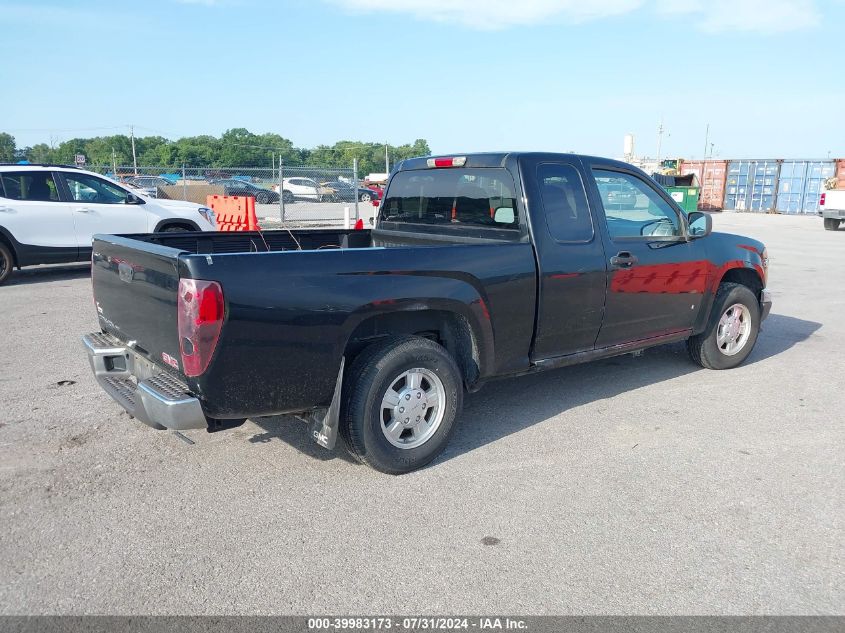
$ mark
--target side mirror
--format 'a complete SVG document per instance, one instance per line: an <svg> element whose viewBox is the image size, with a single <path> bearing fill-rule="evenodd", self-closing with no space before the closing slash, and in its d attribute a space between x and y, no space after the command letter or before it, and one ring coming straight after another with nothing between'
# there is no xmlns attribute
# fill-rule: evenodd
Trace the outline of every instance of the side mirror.
<svg viewBox="0 0 845 633"><path fill-rule="evenodd" d="M689 236L693 238L698 238L708 236L712 231L712 219L711 215L706 213L696 211L688 213Z"/></svg>
<svg viewBox="0 0 845 633"><path fill-rule="evenodd" d="M515 216L513 208L507 207L501 207L496 209L494 215L494 219L495 223L500 224L513 224L515 220Z"/></svg>
<svg viewBox="0 0 845 633"><path fill-rule="evenodd" d="M146 204L143 200L136 195L132 193L128 193L125 200L125 204L136 205Z"/></svg>

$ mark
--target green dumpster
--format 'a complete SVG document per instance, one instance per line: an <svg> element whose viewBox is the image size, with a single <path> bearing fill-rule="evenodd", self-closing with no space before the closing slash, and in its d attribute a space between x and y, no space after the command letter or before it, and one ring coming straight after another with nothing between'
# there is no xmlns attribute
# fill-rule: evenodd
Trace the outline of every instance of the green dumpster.
<svg viewBox="0 0 845 633"><path fill-rule="evenodd" d="M697 210L701 190L695 174L681 175L667 175L654 173L652 177L658 184L666 190L669 194L686 213L692 212Z"/></svg>
<svg viewBox="0 0 845 633"><path fill-rule="evenodd" d="M664 187L670 195L686 213L692 212L697 210L700 193L699 187L676 187Z"/></svg>

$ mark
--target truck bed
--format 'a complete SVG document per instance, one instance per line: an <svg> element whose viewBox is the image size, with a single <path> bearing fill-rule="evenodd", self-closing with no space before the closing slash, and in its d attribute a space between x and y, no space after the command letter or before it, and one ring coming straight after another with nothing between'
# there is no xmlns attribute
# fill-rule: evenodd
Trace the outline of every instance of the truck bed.
<svg viewBox="0 0 845 633"><path fill-rule="evenodd" d="M230 232L200 232L131 234L123 237L135 240L152 243L193 254L220 254L298 250L315 250L329 248L363 248L371 246L371 236L370 231L335 229L308 229L304 230L282 230Z"/></svg>
<svg viewBox="0 0 845 633"><path fill-rule="evenodd" d="M536 284L533 248L529 242L498 243L487 240L467 243L393 235L386 241L378 232L342 230L304 230L218 233L168 233L94 237L92 263L93 288L101 330L132 349L133 353L186 383L211 418L226 419L304 410L330 402L345 344L365 320L368 328L354 336L380 336L369 316L402 312L400 327L413 325L415 312L435 310L460 315L477 334L478 374L509 373L525 368L533 330ZM219 282L225 299L225 319L210 368L198 377L185 376L180 359L177 300L180 281L186 279ZM495 359L492 353L493 329L503 336Z"/></svg>

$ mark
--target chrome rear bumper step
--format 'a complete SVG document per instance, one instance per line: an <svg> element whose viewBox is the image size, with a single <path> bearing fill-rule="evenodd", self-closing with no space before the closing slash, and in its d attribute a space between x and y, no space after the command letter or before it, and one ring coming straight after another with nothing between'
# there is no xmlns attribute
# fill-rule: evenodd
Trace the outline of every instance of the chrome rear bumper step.
<svg viewBox="0 0 845 633"><path fill-rule="evenodd" d="M207 429L207 421L198 399L190 393L187 385L169 373L162 372L144 379L135 378L136 353L114 337L103 333L92 333L83 337L83 343L87 349L91 367L100 386L131 415L152 428L178 430Z"/></svg>

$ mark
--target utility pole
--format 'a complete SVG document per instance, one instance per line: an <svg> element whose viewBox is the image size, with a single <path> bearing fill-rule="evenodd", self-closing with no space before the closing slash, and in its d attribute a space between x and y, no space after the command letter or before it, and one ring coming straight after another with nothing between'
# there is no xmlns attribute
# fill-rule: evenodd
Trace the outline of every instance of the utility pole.
<svg viewBox="0 0 845 633"><path fill-rule="evenodd" d="M661 117L658 128L657 156L656 157L657 165L657 169L660 170L660 160L662 144L663 132L664 134L663 119L661 115Z"/></svg>
<svg viewBox="0 0 845 633"><path fill-rule="evenodd" d="M707 154L709 138L709 123L707 123L706 130L705 138L704 151L703 158L705 159L707 158Z"/></svg>
<svg viewBox="0 0 845 633"><path fill-rule="evenodd" d="M714 153L714 145L715 145L712 141L710 144L710 157L712 160Z"/></svg>
<svg viewBox="0 0 845 633"><path fill-rule="evenodd" d="M114 148L112 148L113 170L113 175L116 180L118 177L116 165L116 153Z"/></svg>
<svg viewBox="0 0 845 633"><path fill-rule="evenodd" d="M279 203L280 221L283 226L285 222L285 211L284 188L283 161L280 153L280 157L278 165L279 198Z"/></svg>
<svg viewBox="0 0 845 633"><path fill-rule="evenodd" d="M134 135L134 126L130 124L130 133L132 150L133 158L133 163L134 175L138 177L137 161L135 144Z"/></svg>
<svg viewBox="0 0 845 633"><path fill-rule="evenodd" d="M354 200L355 216L356 222L360 218L359 209L359 192L358 169L358 160L356 156L353 160L353 178L355 185L355 196Z"/></svg>
<svg viewBox="0 0 845 633"><path fill-rule="evenodd" d="M389 144L385 143L385 173L388 174L390 173L389 160L388 149L388 145Z"/></svg>

